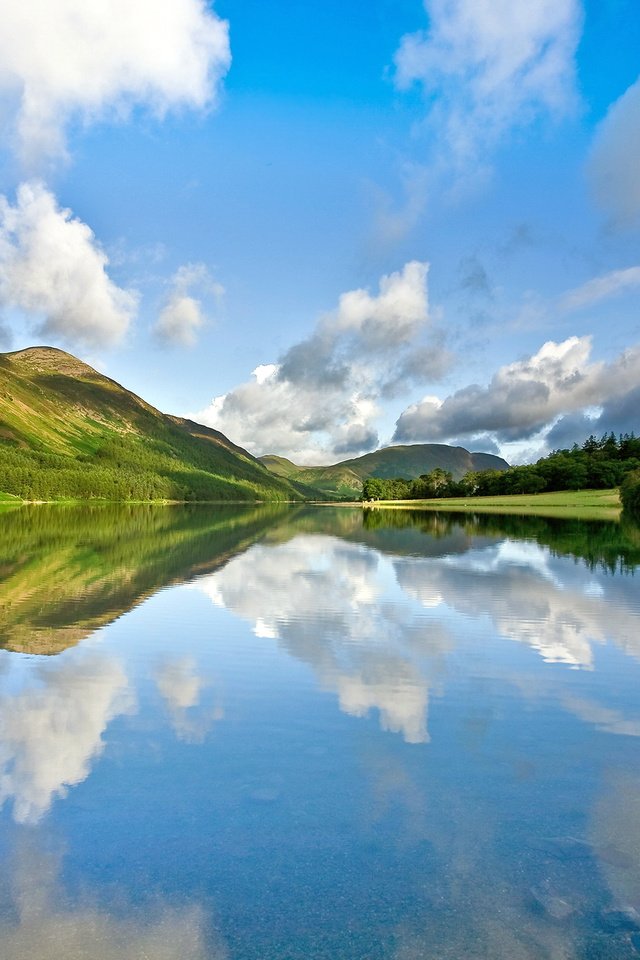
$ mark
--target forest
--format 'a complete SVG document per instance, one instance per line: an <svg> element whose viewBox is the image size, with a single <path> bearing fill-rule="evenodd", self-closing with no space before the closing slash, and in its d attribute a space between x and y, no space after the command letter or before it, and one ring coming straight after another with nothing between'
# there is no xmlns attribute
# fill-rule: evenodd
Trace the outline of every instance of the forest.
<svg viewBox="0 0 640 960"><path fill-rule="evenodd" d="M437 468L415 479L398 478L389 480L373 477L366 479L363 485L363 500L431 499L436 498L490 496L567 490L623 488L623 503L630 506L635 497L640 501L640 480L634 480L634 474L640 470L640 438L633 433L616 435L610 433L598 438L591 436L580 446L576 444L570 449L556 450L532 464L513 466L503 471L494 470L472 471L456 481L450 472Z"/></svg>
<svg viewBox="0 0 640 960"><path fill-rule="evenodd" d="M29 501L102 499L112 501L142 501L163 500L196 501L286 500L291 496L280 480L250 463L245 464L237 457L228 456L229 464L224 462L225 450L217 451L220 475L211 471L211 446L175 431L169 442L164 439L114 434L104 440L95 453L81 454L75 457L4 443L0 445L0 490Z"/></svg>

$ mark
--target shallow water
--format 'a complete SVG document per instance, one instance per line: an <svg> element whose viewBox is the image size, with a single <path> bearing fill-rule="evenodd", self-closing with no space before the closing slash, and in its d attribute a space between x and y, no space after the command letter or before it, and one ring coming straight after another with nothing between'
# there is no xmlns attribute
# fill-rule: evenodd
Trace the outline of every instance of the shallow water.
<svg viewBox="0 0 640 960"><path fill-rule="evenodd" d="M640 955L640 530L614 524L320 508L36 507L0 513L0 899L0 956L5 960L157 960L304 958L359 960L541 960L623 960Z"/></svg>

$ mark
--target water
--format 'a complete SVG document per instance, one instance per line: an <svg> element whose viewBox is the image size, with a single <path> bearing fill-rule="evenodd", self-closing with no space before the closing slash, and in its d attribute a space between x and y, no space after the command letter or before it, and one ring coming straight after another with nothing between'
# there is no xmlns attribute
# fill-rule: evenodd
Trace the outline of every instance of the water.
<svg viewBox="0 0 640 960"><path fill-rule="evenodd" d="M0 513L0 955L3 960L282 960L480 960L623 960L640 956L640 529L629 526L516 518L471 518L339 508L36 507Z"/></svg>

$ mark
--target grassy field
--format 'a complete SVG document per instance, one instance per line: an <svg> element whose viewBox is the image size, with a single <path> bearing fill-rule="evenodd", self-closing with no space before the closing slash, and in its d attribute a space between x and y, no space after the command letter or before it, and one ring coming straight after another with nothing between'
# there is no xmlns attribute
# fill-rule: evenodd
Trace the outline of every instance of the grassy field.
<svg viewBox="0 0 640 960"><path fill-rule="evenodd" d="M622 511L617 488L607 490L586 490L553 492L538 494L526 494L486 497L396 501L379 501L374 504L364 503L365 508L415 509L483 513L533 515L582 519L617 519Z"/></svg>

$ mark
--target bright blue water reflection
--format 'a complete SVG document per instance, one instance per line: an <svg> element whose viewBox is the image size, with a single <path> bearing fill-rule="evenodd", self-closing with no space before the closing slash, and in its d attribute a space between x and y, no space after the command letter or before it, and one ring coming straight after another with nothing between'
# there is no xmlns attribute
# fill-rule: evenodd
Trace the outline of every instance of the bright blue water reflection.
<svg viewBox="0 0 640 960"><path fill-rule="evenodd" d="M621 569L606 551L579 560L564 526L506 535L495 518L481 528L457 519L398 527L363 524L361 512L320 510L234 517L220 524L196 512L185 526L176 512L166 524L148 515L128 540L131 518L117 517L118 544L84 528L76 540L52 535L38 568L7 548L1 622L8 649L0 652L0 798L3 802L0 895L0 955L7 960L261 958L576 960L636 957L640 954L640 591L628 553ZM60 581L47 600L45 572L62 553L78 575L66 593ZM591 546L603 530L586 529Z"/></svg>

